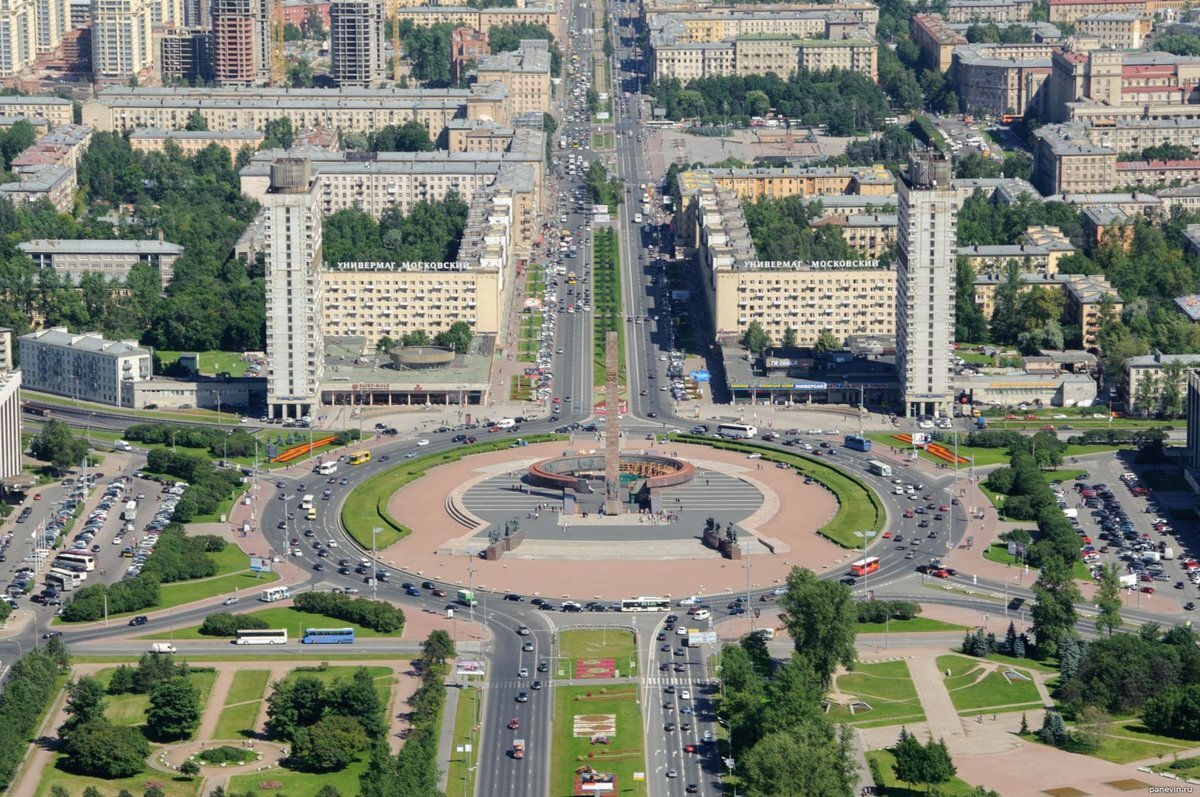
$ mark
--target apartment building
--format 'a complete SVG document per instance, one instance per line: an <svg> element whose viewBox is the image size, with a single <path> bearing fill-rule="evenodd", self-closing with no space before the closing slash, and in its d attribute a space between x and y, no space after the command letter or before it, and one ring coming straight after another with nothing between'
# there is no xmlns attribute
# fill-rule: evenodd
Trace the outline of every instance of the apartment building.
<svg viewBox="0 0 1200 797"><path fill-rule="evenodd" d="M280 158L272 164L270 186L263 202L266 219L266 343L268 366L267 406L271 417L301 417L314 411L324 368L324 336L321 311L322 221L317 182L307 161L299 158Z"/></svg>
<svg viewBox="0 0 1200 797"><path fill-rule="evenodd" d="M11 169L19 175L36 171L45 166L59 166L75 170L90 144L93 132L91 128L80 125L69 124L56 127L40 138L32 145L12 159Z"/></svg>
<svg viewBox="0 0 1200 797"><path fill-rule="evenodd" d="M220 86L235 87L266 86L270 79L270 13L268 0L210 0L213 62L213 78Z"/></svg>
<svg viewBox="0 0 1200 797"><path fill-rule="evenodd" d="M1079 18L1075 25L1078 33L1096 39L1102 47L1133 50L1141 49L1147 35L1152 30L1153 22L1149 16L1125 12L1110 12L1099 14L1094 14Z"/></svg>
<svg viewBox="0 0 1200 797"><path fill-rule="evenodd" d="M1052 70L1051 57L1053 47L1048 44L992 44L978 43L956 46L953 51L954 73L961 102L969 111L1000 116L1006 114L1024 114L1037 107L1042 89Z"/></svg>
<svg viewBox="0 0 1200 797"><path fill-rule="evenodd" d="M1065 298L1062 322L1065 329L1075 325L1079 332L1079 339L1085 349L1097 348L1101 322L1102 306L1106 296L1112 303L1114 317L1119 317L1124 302L1119 294L1103 276L1022 271L1020 275L1022 294L1036 288L1061 292ZM990 320L995 310L995 297L997 289L1008 280L1004 268L979 273L973 281L974 303L985 318Z"/></svg>
<svg viewBox="0 0 1200 797"><path fill-rule="evenodd" d="M34 0L9 0L0 6L0 78L4 78L16 76L33 64L37 54L36 45L36 13Z"/></svg>
<svg viewBox="0 0 1200 797"><path fill-rule="evenodd" d="M521 40L518 50L489 55L481 58L477 61L475 69L479 83L499 82L505 86L511 113L517 115L531 112L542 113L550 111L552 101L550 71L551 58L548 40Z"/></svg>
<svg viewBox="0 0 1200 797"><path fill-rule="evenodd" d="M42 119L52 126L67 125L73 123L73 106L70 100L55 97L11 95L13 96L0 96L0 115L8 117L23 117L29 119Z"/></svg>
<svg viewBox="0 0 1200 797"><path fill-rule="evenodd" d="M93 77L98 82L126 83L132 78L143 76L153 70L155 50L152 34L152 3L148 0L92 0L92 59Z"/></svg>
<svg viewBox="0 0 1200 797"><path fill-rule="evenodd" d="M184 156L193 156L213 145L221 147L229 151L231 158L235 158L244 147L256 151L265 139L265 133L255 130L192 131L182 130L161 130L153 128L141 128L130 134L129 139L132 149L145 152L165 152L169 143L177 147Z"/></svg>
<svg viewBox="0 0 1200 797"><path fill-rule="evenodd" d="M947 21L954 23L1005 23L1027 21L1032 18L1033 0L952 0L947 5L944 15Z"/></svg>
<svg viewBox="0 0 1200 797"><path fill-rule="evenodd" d="M898 219L897 214L886 214L872 213L866 214L825 216L812 222L810 226L814 228L826 227L839 229L844 240L865 258L878 259L892 252L896 244Z"/></svg>
<svg viewBox="0 0 1200 797"><path fill-rule="evenodd" d="M157 62L160 75L164 78L172 78L184 81L203 81L212 79L212 39L208 28L168 28L157 34L158 57Z"/></svg>
<svg viewBox="0 0 1200 797"><path fill-rule="evenodd" d="M12 370L11 348L12 344L12 329L0 328L0 347L5 355L0 357L0 480L22 474L22 450L23 446L20 401L20 390L22 383L22 370Z"/></svg>
<svg viewBox="0 0 1200 797"><path fill-rule="evenodd" d="M686 196L690 226L682 232L701 276L708 313L708 335L715 341L732 342L741 336L752 322L758 322L773 341L780 342L787 329L793 329L799 345L812 345L826 330L841 340L852 334L891 335L895 329L895 271L875 259L829 262L760 262L742 213L741 200L733 191L708 185Z"/></svg>
<svg viewBox="0 0 1200 797"><path fill-rule="evenodd" d="M1077 37L1051 53L1052 68L1040 114L1047 121L1074 121L1091 116L1116 121L1132 118L1153 119L1177 116L1196 117L1200 112L1200 57L1182 56L1159 52L1130 52L1100 49L1097 39Z"/></svg>
<svg viewBox="0 0 1200 797"><path fill-rule="evenodd" d="M476 84L468 89L258 89L251 97L236 89L212 88L161 89L153 88L109 88L83 104L83 122L99 130L122 133L144 127L181 130L194 110L204 116L209 130L263 129L270 120L289 117L295 129L326 128L343 132L374 132L388 125L400 126L413 119L423 124L435 142L452 119L490 119L501 125L510 124L509 103L503 83Z"/></svg>
<svg viewBox="0 0 1200 797"><path fill-rule="evenodd" d="M18 181L0 184L0 197L6 198L15 205L46 200L60 212L70 212L74 206L75 194L77 187L76 171L72 168L61 166L46 165L31 167L18 175Z"/></svg>
<svg viewBox="0 0 1200 797"><path fill-rule="evenodd" d="M1072 24L1083 17L1100 14L1117 12L1137 14L1147 14L1149 3L1145 0L1049 0L1049 22Z"/></svg>
<svg viewBox="0 0 1200 797"><path fill-rule="evenodd" d="M402 23L406 20L419 27L431 27L436 24L445 24L468 27L486 34L494 27L517 25L540 25L546 27L558 42L563 40L561 17L558 9L552 6L477 8L465 6L422 5L396 8L388 7L388 18Z"/></svg>
<svg viewBox="0 0 1200 797"><path fill-rule="evenodd" d="M68 0L34 0L35 6L36 49L39 54L54 53L61 45L65 34L70 28L70 12Z"/></svg>
<svg viewBox="0 0 1200 797"><path fill-rule="evenodd" d="M700 78L735 75L759 75L774 74L785 77L797 71L825 71L835 68L858 72L874 80L877 75L877 46L874 39L864 35L835 39L801 38L781 33L751 33L718 42L681 41L664 32L659 32L650 44L653 52L652 66L656 80L675 78L684 83Z"/></svg>
<svg viewBox="0 0 1200 797"><path fill-rule="evenodd" d="M951 179L951 166L944 153L913 153L899 181L899 233L896 275L896 363L906 417L937 413L948 414L953 399L957 202Z"/></svg>
<svg viewBox="0 0 1200 797"><path fill-rule="evenodd" d="M76 285L85 273L98 273L111 282L123 282L135 265L146 264L157 273L164 289L172 281L174 264L183 253L183 246L158 240L37 239L19 243L18 248L29 256L38 268L52 270Z"/></svg>
<svg viewBox="0 0 1200 797"><path fill-rule="evenodd" d="M855 195L880 198L881 206L894 192L895 178L884 166L878 164L866 167L711 168L680 172L679 185L681 192L685 194L707 187L732 191L739 199L752 201L761 198L780 198L799 195L804 196Z"/></svg>
<svg viewBox="0 0 1200 797"><path fill-rule="evenodd" d="M1111 190L1118 185L1116 152L1109 148L1092 144L1087 137L1066 126L1046 124L1035 132L1036 142L1034 150L1033 182L1043 194L1082 193L1097 193Z"/></svg>
<svg viewBox="0 0 1200 797"><path fill-rule="evenodd" d="M968 44L967 37L953 29L941 14L927 13L913 15L911 31L913 41L920 47L925 62L938 71L944 73L949 71L952 65L955 48Z"/></svg>
<svg viewBox="0 0 1200 797"><path fill-rule="evenodd" d="M457 261L428 263L373 262L328 264L322 275L322 308L324 333L329 336L365 338L372 348L383 335L396 340L411 332L424 331L433 335L460 321L468 323L476 333L499 334L503 317L502 302L506 273L513 263L516 217L512 194L505 190L488 190L477 196L470 206Z"/></svg>
<svg viewBox="0 0 1200 797"><path fill-rule="evenodd" d="M1200 364L1200 354L1167 354L1157 351L1151 354L1130 357L1125 360L1125 370L1119 383L1119 392L1127 414L1136 416L1157 414L1161 405L1164 390L1169 387L1172 372L1180 374L1180 383L1174 387L1182 397L1185 390L1184 384L1196 378ZM1189 415L1189 420L1199 416Z"/></svg>
<svg viewBox="0 0 1200 797"><path fill-rule="evenodd" d="M385 78L384 21L384 0L333 0L330 11L331 73L338 86L369 87L381 84Z"/></svg>
<svg viewBox="0 0 1200 797"><path fill-rule="evenodd" d="M21 336L19 342L23 388L115 406L133 406L133 383L152 378L152 356L150 351L140 348L135 341L110 341L95 333L72 334L66 327L52 327Z"/></svg>
<svg viewBox="0 0 1200 797"><path fill-rule="evenodd" d="M309 27L311 22L314 18L318 20L327 32L331 29L331 3L327 0L285 0L275 7L275 19L285 25L289 24L302 29Z"/></svg>

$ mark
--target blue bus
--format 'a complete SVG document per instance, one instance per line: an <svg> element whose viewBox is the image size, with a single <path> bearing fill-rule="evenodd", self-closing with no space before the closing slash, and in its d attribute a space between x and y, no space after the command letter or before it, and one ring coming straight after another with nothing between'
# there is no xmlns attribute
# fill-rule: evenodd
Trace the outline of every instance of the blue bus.
<svg viewBox="0 0 1200 797"><path fill-rule="evenodd" d="M853 450L864 452L869 452L871 449L871 441L863 436L852 434L844 437L844 445Z"/></svg>
<svg viewBox="0 0 1200 797"><path fill-rule="evenodd" d="M319 629L310 628L305 630L302 644L353 644L355 640L355 633L353 628L341 628Z"/></svg>

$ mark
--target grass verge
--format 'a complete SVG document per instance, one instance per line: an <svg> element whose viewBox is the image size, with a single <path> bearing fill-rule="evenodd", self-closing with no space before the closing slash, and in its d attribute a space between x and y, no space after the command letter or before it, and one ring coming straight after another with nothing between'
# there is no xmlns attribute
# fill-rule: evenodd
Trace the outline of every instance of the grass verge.
<svg viewBox="0 0 1200 797"><path fill-rule="evenodd" d="M264 773L252 773L230 777L227 791L240 794L253 791L259 794L283 794L289 797L314 797L327 784L332 785L342 795L358 795L360 775L367 769L369 754L363 753L356 761L340 771L320 774L295 771L280 767Z"/></svg>
<svg viewBox="0 0 1200 797"><path fill-rule="evenodd" d="M473 795L475 791L476 768L469 767L468 755L464 752L455 752L469 743L475 751L474 759L480 751L477 721L481 704L479 688L465 687L459 690L458 700L454 722L446 789L446 795L468 794Z"/></svg>
<svg viewBox="0 0 1200 797"><path fill-rule="evenodd" d="M429 469L456 461L471 455L506 449L515 440L507 435L495 439L408 460L392 469L368 478L352 492L343 505L341 517L342 524L353 539L365 550L372 547L372 527L382 529L376 538L377 549L382 550L412 533L410 528L391 516L388 510L388 503L394 493L424 475ZM524 437L530 444L565 439L562 435L545 434Z"/></svg>
<svg viewBox="0 0 1200 797"><path fill-rule="evenodd" d="M613 659L616 668L624 676L633 676L626 671L635 652L633 632L615 629L603 630L576 630L560 632L558 642L558 663L560 668L559 677L574 678L576 661L580 659Z"/></svg>
<svg viewBox="0 0 1200 797"><path fill-rule="evenodd" d="M828 713L831 719L860 727L871 727L924 721L925 716L905 661L891 661L858 665L855 672L839 674L835 680L836 691L869 705L871 709L851 711L849 702L832 701Z"/></svg>
<svg viewBox="0 0 1200 797"><path fill-rule="evenodd" d="M706 445L714 448L762 454L763 462L782 462L792 466L800 476L809 476L833 493L840 506L833 519L817 532L837 544L850 549L862 548L863 541L853 533L859 531L878 531L882 529L886 515L878 496L858 478L839 468L794 454L751 443L722 440L693 435L673 435L672 439L687 443Z"/></svg>
<svg viewBox="0 0 1200 797"><path fill-rule="evenodd" d="M606 334L610 331L616 331L618 342L618 372L620 385L625 383L624 333L621 306L618 236L612 229L596 231L593 240L593 282L594 286L593 309L593 371L594 385L598 387L605 385L606 375Z"/></svg>
<svg viewBox="0 0 1200 797"><path fill-rule="evenodd" d="M303 628L354 628L356 637L372 638L383 637L400 638L401 632L386 634L352 623L318 614L302 612L291 607L274 607L247 613L247 615L263 620L272 628L283 628L296 635L296 639L303 639ZM201 626L197 624L186 628L152 634L140 638L149 639L203 639L219 641L222 637L214 637L201 634L199 630Z"/></svg>
<svg viewBox="0 0 1200 797"><path fill-rule="evenodd" d="M888 797L923 797L930 793L923 788L910 788L903 784L896 778L892 766L895 761L894 756L886 750L870 750L865 754L872 766L872 770L878 773L882 782L876 784L885 789ZM942 797L966 797L974 788L958 777L953 777L950 781L938 785L937 793Z"/></svg>
<svg viewBox="0 0 1200 797"><path fill-rule="evenodd" d="M214 730L214 740L235 740L254 737L255 733L255 725L262 708L262 700L255 700L225 707L220 713L217 724Z"/></svg>
<svg viewBox="0 0 1200 797"><path fill-rule="evenodd" d="M95 788L103 797L115 797L123 790L136 795L143 794L151 782L158 784L166 797L198 797L202 783L201 779L190 780L181 776L175 777L151 770L126 778L112 780L78 775L67 771L65 767L65 755L55 754L51 765L45 768L33 797L52 797L51 793L55 786L61 787L71 795L79 795L89 787Z"/></svg>
<svg viewBox="0 0 1200 797"><path fill-rule="evenodd" d="M554 734L551 755L551 793L557 795L572 794L575 769L586 764L600 771L616 773L621 795L647 796L647 783L633 781L633 772L646 772L642 727L635 683L627 685L607 687L560 687L555 690ZM611 735L607 745L592 745L589 738L575 737L574 718L578 715L612 715L615 720L615 733ZM537 751L530 751L529 755L538 755Z"/></svg>
<svg viewBox="0 0 1200 797"><path fill-rule="evenodd" d="M905 620L891 620L887 625L886 633L918 633L956 631L966 630L966 626L922 617L916 617ZM856 634L885 634L885 624L860 622L857 626Z"/></svg>
<svg viewBox="0 0 1200 797"><path fill-rule="evenodd" d="M1016 557L1008 552L1007 543L1002 542L991 544L982 556L989 561L1008 564L1010 566L1018 566ZM1072 578L1079 580L1091 581L1091 575L1085 563L1081 559L1077 559L1073 562L1072 573ZM1031 584L1036 580L1036 576L1031 574L1030 579ZM1039 569L1030 565L1030 570L1035 572Z"/></svg>

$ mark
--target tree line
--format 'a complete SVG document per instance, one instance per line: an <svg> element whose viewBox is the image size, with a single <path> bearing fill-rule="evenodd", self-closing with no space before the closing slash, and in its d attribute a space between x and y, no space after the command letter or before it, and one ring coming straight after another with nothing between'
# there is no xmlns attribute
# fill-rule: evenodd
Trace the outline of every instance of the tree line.
<svg viewBox="0 0 1200 797"><path fill-rule="evenodd" d="M340 593L311 591L295 595L293 606L297 611L316 614L357 624L381 633L398 634L403 628L406 619L403 610L386 601L356 598Z"/></svg>
<svg viewBox="0 0 1200 797"><path fill-rule="evenodd" d="M421 346L434 345L454 349L457 354L465 354L469 349L473 336L470 324L464 321L453 322L450 327L431 336L425 330L415 330L405 334L397 341L386 335L380 337L376 347L380 352L386 353L400 346Z"/></svg>
<svg viewBox="0 0 1200 797"><path fill-rule="evenodd" d="M159 579L145 572L134 577L122 579L110 585L96 584L77 589L64 605L62 619L67 622L87 622L101 619L107 614L112 615L138 611L157 605L160 597Z"/></svg>
<svg viewBox="0 0 1200 797"><path fill-rule="evenodd" d="M227 546L226 540L216 535L188 536L182 523L172 522L163 529L155 545L153 553L147 559L142 572L157 577L160 583L170 583L179 581L211 577L217 574L218 568L216 561L206 554L222 552Z"/></svg>
<svg viewBox="0 0 1200 797"><path fill-rule="evenodd" d="M372 743L369 766L360 779L359 797L426 797L439 794L437 752L442 712L446 697L445 679L455 652L455 645L445 630L434 630L423 643L421 655L412 662L420 677L419 686L409 700L411 710L409 735L397 755L391 755L387 746L381 739Z"/></svg>
<svg viewBox="0 0 1200 797"><path fill-rule="evenodd" d="M14 662L0 692L0 715L6 719L0 723L0 789L6 789L10 786L18 768L24 758L35 731L37 723L58 691L57 678L69 671L69 655L60 638L54 637L43 647L34 649Z"/></svg>
<svg viewBox="0 0 1200 797"><path fill-rule="evenodd" d="M416 203L406 216L397 204L385 210L378 222L369 214L357 209L342 209L324 219L323 226L323 246L326 262L333 265L350 262L448 262L456 260L466 220L468 206L455 191L440 201Z"/></svg>
<svg viewBox="0 0 1200 797"><path fill-rule="evenodd" d="M188 523L196 517L215 513L223 501L231 497L244 479L237 470L216 467L208 456L178 452L163 448L152 448L147 455L147 468L150 472L171 475L189 484L178 500L172 518L179 523Z"/></svg>
<svg viewBox="0 0 1200 797"><path fill-rule="evenodd" d="M856 72L835 69L828 72L797 72L783 78L773 73L762 76L723 76L691 80L685 86L676 79L661 80L651 84L648 90L657 105L665 108L668 118L675 120L698 118L702 124L710 125L732 122L740 126L748 126L752 116L762 116L772 110L789 119L813 126L825 125L830 135L845 136L881 129L892 112L884 92L869 78Z"/></svg>

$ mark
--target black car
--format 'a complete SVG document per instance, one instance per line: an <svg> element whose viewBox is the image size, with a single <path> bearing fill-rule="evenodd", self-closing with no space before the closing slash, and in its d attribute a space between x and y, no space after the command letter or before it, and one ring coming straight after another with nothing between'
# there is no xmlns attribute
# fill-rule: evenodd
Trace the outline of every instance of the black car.
<svg viewBox="0 0 1200 797"><path fill-rule="evenodd" d="M148 623L148 617L144 615L138 615L130 619L128 625L133 626L139 626L144 625Z"/></svg>
<svg viewBox="0 0 1200 797"><path fill-rule="evenodd" d="M417 597L422 596L420 590L415 587L410 587L405 590L406 594L410 596Z"/></svg>
<svg viewBox="0 0 1200 797"><path fill-rule="evenodd" d="M338 568L338 573L344 575L349 575L353 571L348 567L343 566Z"/></svg>
<svg viewBox="0 0 1200 797"><path fill-rule="evenodd" d="M62 637L64 632L55 630L57 631L48 631L42 635L42 639L46 639L46 640L57 637Z"/></svg>
<svg viewBox="0 0 1200 797"><path fill-rule="evenodd" d="M326 565L322 562L318 562L313 565L313 570L318 571L323 571L326 569Z"/></svg>
<svg viewBox="0 0 1200 797"><path fill-rule="evenodd" d="M420 586L424 589L431 590L435 588L436 585L432 582L428 581L424 581Z"/></svg>
<svg viewBox="0 0 1200 797"><path fill-rule="evenodd" d="M847 586L854 586L857 582L855 578L847 576L839 580L841 583Z"/></svg>
<svg viewBox="0 0 1200 797"><path fill-rule="evenodd" d="M520 602L524 600L524 599L521 595L517 594L506 594L503 599L509 601ZM541 599L535 599L535 605L540 605Z"/></svg>

